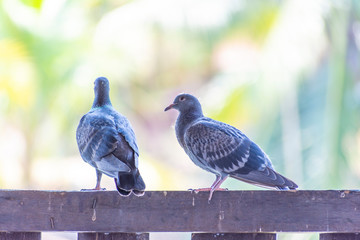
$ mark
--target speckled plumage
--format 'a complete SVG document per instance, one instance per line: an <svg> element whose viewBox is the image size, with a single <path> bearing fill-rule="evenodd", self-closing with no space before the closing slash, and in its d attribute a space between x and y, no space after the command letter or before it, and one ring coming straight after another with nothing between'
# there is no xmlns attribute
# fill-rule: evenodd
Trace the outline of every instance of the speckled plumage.
<svg viewBox="0 0 360 240"><path fill-rule="evenodd" d="M76 137L80 153L84 161L88 163L96 169L97 177L97 182L96 189L100 189L101 174L104 174L115 179L116 186L120 194L126 196L132 192L136 195L144 195L145 185L138 169L138 159L139 153L136 141L135 135L129 122L123 115L114 110L111 104L109 96L109 83L106 78L102 77L95 80L95 97L93 105L90 111L82 117L78 126L76 133Z"/></svg>
<svg viewBox="0 0 360 240"><path fill-rule="evenodd" d="M260 147L239 130L232 126L203 116L201 106L199 102L194 96L187 94L180 94L175 98L174 103L165 109L166 110L173 108L179 110L179 115L176 122L175 129L177 138L181 146L190 158L195 164L203 169L215 174L217 177L210 190L211 193L209 199L210 200L213 192L220 187L221 183L229 176L249 183L264 187L282 190L295 189L298 187L294 182L286 178L275 171L270 159Z"/></svg>

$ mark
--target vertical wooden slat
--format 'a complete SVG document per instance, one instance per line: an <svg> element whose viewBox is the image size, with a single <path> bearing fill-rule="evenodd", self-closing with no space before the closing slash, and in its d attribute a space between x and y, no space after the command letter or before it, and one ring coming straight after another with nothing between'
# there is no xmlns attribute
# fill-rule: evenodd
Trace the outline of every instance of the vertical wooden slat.
<svg viewBox="0 0 360 240"><path fill-rule="evenodd" d="M78 240L149 240L149 233L78 233Z"/></svg>
<svg viewBox="0 0 360 240"><path fill-rule="evenodd" d="M320 240L360 240L360 234L358 233L322 233L324 234L320 234Z"/></svg>
<svg viewBox="0 0 360 240"><path fill-rule="evenodd" d="M39 232L0 232L0 240L41 240L41 233Z"/></svg>
<svg viewBox="0 0 360 240"><path fill-rule="evenodd" d="M213 239L220 240L276 240L276 234L266 233L193 233L191 239L194 240L209 240Z"/></svg>

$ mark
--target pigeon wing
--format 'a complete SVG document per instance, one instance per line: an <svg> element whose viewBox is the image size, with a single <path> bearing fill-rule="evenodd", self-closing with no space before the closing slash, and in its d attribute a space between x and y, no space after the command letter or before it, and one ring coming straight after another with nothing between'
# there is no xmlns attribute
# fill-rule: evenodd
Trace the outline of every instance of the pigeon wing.
<svg viewBox="0 0 360 240"><path fill-rule="evenodd" d="M231 177L262 187L282 190L289 189L296 189L298 186L294 182L290 180L278 173L273 169L272 165L266 164L270 162L268 156L262 151L260 147L253 142L252 141L249 147L249 151L248 162L253 164L254 162L259 163L263 162L257 169L253 169L245 174L240 170L230 173Z"/></svg>
<svg viewBox="0 0 360 240"><path fill-rule="evenodd" d="M262 151L260 147L253 142L239 130L227 124L209 119L205 119L197 122L188 128L185 134L185 141L188 149L202 164L206 164L208 168L212 169L221 174L227 174L234 178L257 185L273 188L277 188L281 189L287 187L292 188L297 187L296 184L275 172L267 155Z"/></svg>
<svg viewBox="0 0 360 240"><path fill-rule="evenodd" d="M217 172L222 173L229 174L236 171L240 171L246 173L259 168L263 162L249 162L250 147L251 141L239 130L229 125L217 121L204 119L196 122L197 123L191 125L185 132L185 141L188 151L197 158L198 161Z"/></svg>
<svg viewBox="0 0 360 240"><path fill-rule="evenodd" d="M111 120L105 117L95 117L91 115L85 115L81 120L77 130L77 140L81 156L82 156L84 160L94 167L98 169L104 173L112 177L116 173L120 171L130 171L129 167L122 161L112 154L117 147L119 139L118 133Z"/></svg>
<svg viewBox="0 0 360 240"><path fill-rule="evenodd" d="M127 118L118 113L117 112L116 124L116 128L119 133L120 134L124 137L126 141L136 154L138 156L139 156L139 152L136 140L135 134L130 123L127 119Z"/></svg>

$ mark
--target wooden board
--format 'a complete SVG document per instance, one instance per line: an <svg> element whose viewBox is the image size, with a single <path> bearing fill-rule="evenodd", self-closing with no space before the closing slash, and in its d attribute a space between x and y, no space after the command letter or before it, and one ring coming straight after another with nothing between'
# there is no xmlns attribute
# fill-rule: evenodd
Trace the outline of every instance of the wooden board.
<svg viewBox="0 0 360 240"><path fill-rule="evenodd" d="M276 234L256 233L193 233L191 239L192 240L276 240Z"/></svg>
<svg viewBox="0 0 360 240"><path fill-rule="evenodd" d="M320 234L320 240L360 240L360 234L358 233L330 233L326 234Z"/></svg>
<svg viewBox="0 0 360 240"><path fill-rule="evenodd" d="M135 234L137 233L78 233L78 240L149 240L149 234L147 233Z"/></svg>
<svg viewBox="0 0 360 240"><path fill-rule="evenodd" d="M39 232L0 232L0 240L41 240L41 233Z"/></svg>
<svg viewBox="0 0 360 240"><path fill-rule="evenodd" d="M208 232L212 233L267 232L360 232L360 191L299 191L295 192L285 191L237 191L215 192L212 201L208 204L208 192L192 193L188 191L162 192L148 192L142 197L120 197L118 193L113 191L66 192L46 191L21 191L1 190L0 195L0 231L15 231L19 232L36 231L116 232Z"/></svg>

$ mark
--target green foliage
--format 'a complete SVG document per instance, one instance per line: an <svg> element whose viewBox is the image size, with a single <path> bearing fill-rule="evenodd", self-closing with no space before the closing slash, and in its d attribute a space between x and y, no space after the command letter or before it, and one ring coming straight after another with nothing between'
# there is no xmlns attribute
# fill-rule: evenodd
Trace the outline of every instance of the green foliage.
<svg viewBox="0 0 360 240"><path fill-rule="evenodd" d="M21 0L21 2L25 5L32 7L38 10L40 10L41 6L43 1L41 0Z"/></svg>

